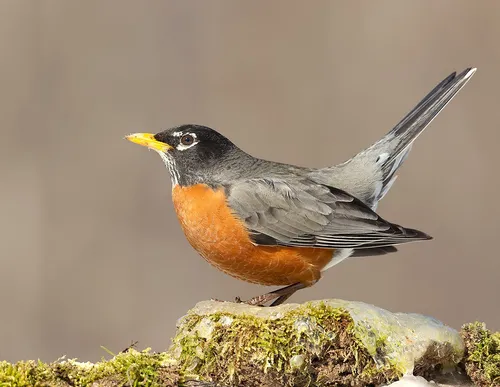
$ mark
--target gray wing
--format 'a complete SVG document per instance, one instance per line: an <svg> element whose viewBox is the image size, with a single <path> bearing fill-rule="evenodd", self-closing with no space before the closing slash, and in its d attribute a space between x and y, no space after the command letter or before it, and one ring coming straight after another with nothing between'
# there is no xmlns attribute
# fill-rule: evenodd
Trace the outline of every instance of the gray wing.
<svg viewBox="0 0 500 387"><path fill-rule="evenodd" d="M274 178L270 179L253 179L233 182L227 189L228 203L236 216L243 220L250 233L255 244L331 248L369 248L389 246L417 240L430 239L428 235L416 230L409 229L387 222L359 200L343 191L302 178L288 180Z"/></svg>

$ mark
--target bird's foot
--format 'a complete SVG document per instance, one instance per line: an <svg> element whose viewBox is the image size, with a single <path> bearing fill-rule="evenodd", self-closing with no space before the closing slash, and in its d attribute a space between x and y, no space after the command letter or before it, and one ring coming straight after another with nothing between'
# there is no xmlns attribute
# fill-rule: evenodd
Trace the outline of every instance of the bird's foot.
<svg viewBox="0 0 500 387"><path fill-rule="evenodd" d="M244 301L239 297L235 297L234 303L241 304L245 304L255 306L265 306L264 303L257 303L256 299L255 301L254 299L258 297L256 297L246 301Z"/></svg>
<svg viewBox="0 0 500 387"><path fill-rule="evenodd" d="M254 306L266 306L267 303L273 301L269 306L276 306L281 304L284 302L299 289L302 289L307 286L301 283L296 283L265 294L254 297L246 301L242 301L238 296L235 302L243 302L246 304Z"/></svg>
<svg viewBox="0 0 500 387"><path fill-rule="evenodd" d="M219 302L231 302L229 301L223 300L215 298L210 298L210 301ZM244 301L240 299L242 298L238 297L235 297L234 302L235 303L247 303Z"/></svg>
<svg viewBox="0 0 500 387"><path fill-rule="evenodd" d="M248 305L255 306L259 306L264 307L266 303L267 303L277 297L271 293L265 293L267 294L260 295L252 298L243 302Z"/></svg>

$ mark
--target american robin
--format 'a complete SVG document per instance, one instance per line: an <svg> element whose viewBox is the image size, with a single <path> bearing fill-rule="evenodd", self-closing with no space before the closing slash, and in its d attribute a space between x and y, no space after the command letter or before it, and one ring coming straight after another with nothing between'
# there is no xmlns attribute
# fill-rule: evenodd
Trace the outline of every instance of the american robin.
<svg viewBox="0 0 500 387"><path fill-rule="evenodd" d="M182 125L154 134L138 133L127 136L128 140L159 152L171 175L173 204L182 228L189 242L208 262L229 275L252 283L285 287L248 300L249 305L263 305L274 300L273 305L281 304L296 291L314 284L320 279L324 271L352 256L375 256L395 252L397 244L433 239L423 232L388 222L375 212L378 203L390 189L396 178L396 172L408 155L413 142L474 74L476 68L468 68L460 74L453 73L440 83L383 138L349 160L336 166L316 169L268 161L251 156L215 130L201 125Z"/></svg>

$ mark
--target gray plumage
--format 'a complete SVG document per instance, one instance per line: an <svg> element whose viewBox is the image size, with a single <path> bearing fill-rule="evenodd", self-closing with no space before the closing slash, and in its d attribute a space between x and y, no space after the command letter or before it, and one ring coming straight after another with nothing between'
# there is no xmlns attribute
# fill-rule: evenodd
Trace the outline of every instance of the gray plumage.
<svg viewBox="0 0 500 387"><path fill-rule="evenodd" d="M226 138L210 128L196 125L184 125L156 134L155 139L173 146L168 157L162 157L166 164L175 170L173 183L183 185L206 184L212 187L225 189L228 203L234 214L244 222L255 244L323 248L336 249L332 261L327 268L352 255L357 256L381 255L396 251L394 245L431 238L425 233L388 222L375 213L378 203L388 191L396 179L396 172L407 157L413 142L468 81L476 70L471 68L457 75L453 73L441 82L382 139L344 163L329 168L313 169L273 162L256 158L244 152ZM192 135L189 143L181 144L185 135Z"/></svg>
<svg viewBox="0 0 500 387"><path fill-rule="evenodd" d="M258 244L308 247L335 248L366 248L387 246L406 242L412 240L420 240L430 238L425 234L415 230L407 229L385 221L362 202L345 192L334 188L319 184L305 178L290 179L286 180L275 178L273 179L253 179L233 182L228 190L228 203L238 217L242 218L252 234L254 241Z"/></svg>
<svg viewBox="0 0 500 387"><path fill-rule="evenodd" d="M380 140L344 163L332 167L316 170L311 173L312 178L316 181L332 185L338 188L343 189L360 199L372 208L376 208L377 204L386 194L396 179L396 172L406 159L411 149L412 144L431 122L453 98L470 79L475 72L476 68L469 68L458 75L452 73L440 83L427 95L389 132Z"/></svg>

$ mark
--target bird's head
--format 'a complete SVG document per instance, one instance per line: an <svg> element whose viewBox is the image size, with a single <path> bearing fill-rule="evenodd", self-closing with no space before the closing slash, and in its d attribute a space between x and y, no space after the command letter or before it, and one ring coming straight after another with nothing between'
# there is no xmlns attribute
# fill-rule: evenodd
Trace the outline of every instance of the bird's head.
<svg viewBox="0 0 500 387"><path fill-rule="evenodd" d="M128 140L156 151L161 157L169 170L174 184L188 185L203 181L219 174L223 170L231 166L231 160L236 159L244 153L228 139L214 129L204 126L189 124L167 129L156 134L144 133L137 133L126 136Z"/></svg>

